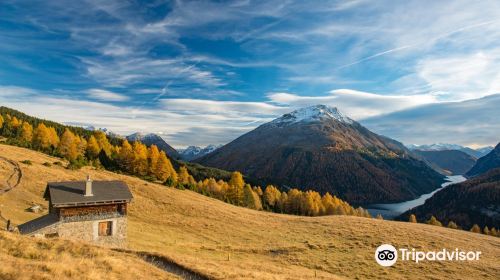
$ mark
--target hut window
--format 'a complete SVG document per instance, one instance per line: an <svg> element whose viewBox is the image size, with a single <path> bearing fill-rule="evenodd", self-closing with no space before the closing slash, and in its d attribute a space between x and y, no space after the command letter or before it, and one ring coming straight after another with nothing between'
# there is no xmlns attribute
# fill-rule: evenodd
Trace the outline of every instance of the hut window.
<svg viewBox="0 0 500 280"><path fill-rule="evenodd" d="M112 234L112 221L109 221L105 222L99 222L98 227L98 235L101 236L111 236Z"/></svg>

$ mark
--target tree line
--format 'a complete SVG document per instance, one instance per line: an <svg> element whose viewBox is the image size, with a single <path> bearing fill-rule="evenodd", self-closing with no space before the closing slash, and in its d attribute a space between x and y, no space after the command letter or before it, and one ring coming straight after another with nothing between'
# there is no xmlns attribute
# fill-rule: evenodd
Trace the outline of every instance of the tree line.
<svg viewBox="0 0 500 280"><path fill-rule="evenodd" d="M366 217L371 216L364 208L354 208L346 202L328 193L322 196L318 192L293 189L281 192L277 187L270 185L263 190L260 186L252 186L246 183L240 172L233 172L228 181L211 178L196 181L185 166L180 166L178 170L173 167L172 163L164 151L160 151L156 145L147 146L138 141L131 143L125 139L121 139L121 143L113 145L108 136L102 131L85 132L83 135L68 127L63 129L48 125L43 121L34 121L30 119L22 119L3 112L0 116L0 135L6 137L8 144L29 148L51 155L67 159L69 163L68 168L79 168L85 165L91 165L96 167L137 176L146 180L159 182L165 185L182 189L189 189L208 196L236 205L253 209L307 216L332 215L352 215Z"/></svg>
<svg viewBox="0 0 500 280"><path fill-rule="evenodd" d="M479 225L475 224L470 228L470 232L479 233L481 233L487 235L498 237L500 237L500 231L498 230L494 227L489 228L488 226L484 226L482 230ZM435 216L431 216L428 220L424 222L427 224L443 227L444 226L441 221L438 220ZM446 227L448 228L455 229L463 229L454 222L453 221L449 221ZM411 214L409 217L408 221L411 223L417 223L417 218L415 214Z"/></svg>

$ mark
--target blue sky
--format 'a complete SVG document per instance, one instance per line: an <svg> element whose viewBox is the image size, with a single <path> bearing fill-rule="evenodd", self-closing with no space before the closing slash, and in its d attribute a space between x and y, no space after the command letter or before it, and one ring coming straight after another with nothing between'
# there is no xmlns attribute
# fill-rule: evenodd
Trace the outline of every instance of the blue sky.
<svg viewBox="0 0 500 280"><path fill-rule="evenodd" d="M17 1L5 0L0 3L0 103L28 113L66 123L104 127L121 134L138 131L161 133L168 142L178 147L225 143L267 121L296 108L320 103L334 106L375 131L408 143L449 142L472 146L493 145L500 140L499 98L490 98L488 102L472 101L500 92L500 1L249 1ZM442 118L453 107L455 119ZM412 121L408 130L408 116Z"/></svg>

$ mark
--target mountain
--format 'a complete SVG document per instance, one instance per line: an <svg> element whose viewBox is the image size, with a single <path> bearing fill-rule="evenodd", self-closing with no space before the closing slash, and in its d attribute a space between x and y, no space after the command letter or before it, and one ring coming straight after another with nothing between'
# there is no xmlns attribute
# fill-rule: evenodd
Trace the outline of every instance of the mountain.
<svg viewBox="0 0 500 280"><path fill-rule="evenodd" d="M424 151L439 151L456 150L461 151L467 154L476 158L479 158L489 153L495 147L488 146L477 149L474 149L455 144L441 143L436 144L422 145L417 145L413 144L407 145L408 149L415 151L415 150Z"/></svg>
<svg viewBox="0 0 500 280"><path fill-rule="evenodd" d="M479 159L478 159L477 163L465 174L469 177L473 177L486 172L492 169L500 167L500 142L492 151L483 157Z"/></svg>
<svg viewBox="0 0 500 280"><path fill-rule="evenodd" d="M139 141L149 146L150 145L156 145L159 149L163 151L170 157L174 159L178 159L181 157L179 153L171 146L160 136L152 133L148 134L135 133L126 137L128 141L132 142L135 141Z"/></svg>
<svg viewBox="0 0 500 280"><path fill-rule="evenodd" d="M414 152L422 156L427 161L437 166L441 169L448 171L452 175L460 175L464 174L473 167L476 162L476 158L462 151L456 150L434 150L432 151L414 150Z"/></svg>
<svg viewBox="0 0 500 280"><path fill-rule="evenodd" d="M402 201L415 198L424 193L430 192L438 187L443 177L414 156L401 143L386 137L375 134L340 112L335 108L319 105L294 111L259 127L196 161L202 164L228 170L238 170L264 184L270 183L307 190L312 189L322 193L329 192L355 204Z"/></svg>
<svg viewBox="0 0 500 280"><path fill-rule="evenodd" d="M398 219L407 220L410 214L415 214L419 221L428 220L433 215L446 225L450 220L453 221L463 228L468 229L474 224L478 224L482 228L485 226L498 228L500 225L500 206L498 202L500 201L500 168L496 168L482 175L458 184L451 185L440 191L435 194L422 205L408 211L401 215Z"/></svg>
<svg viewBox="0 0 500 280"><path fill-rule="evenodd" d="M0 195L1 214L0 223L0 279L189 279L190 276L153 273L157 270L149 261L158 266L164 264L163 260L197 272L207 277L191 277L190 279L375 279L385 278L392 279L477 279L479 275L487 279L497 279L500 250L500 238L417 223L407 223L340 215L321 217L293 216L253 210L233 205L190 191L167 187L126 175L88 167L77 170L68 169L55 165L47 166L43 163L55 161L53 157L35 151L7 145L0 145L0 153L4 158L21 164L23 174L20 186ZM87 175L100 180L122 180L129 186L134 198L127 211L129 222L127 228L128 247L126 252L57 238L52 239L32 238L3 231L8 218L14 226L46 214L47 204L42 195L48 181L83 180ZM440 262L424 261L416 265L406 261L383 270L373 258L374 247L386 243L403 248L407 247L437 249L443 248L482 251L481 260L464 266L464 262L450 261ZM35 203L45 208L39 213L26 212ZM14 171L6 169L9 165L0 160L2 167L1 175ZM148 263L142 259L149 254L164 256L147 259ZM179 272L179 267L166 266L173 273ZM32 165L19 163L30 158Z"/></svg>
<svg viewBox="0 0 500 280"><path fill-rule="evenodd" d="M191 161L206 155L214 151L222 146L223 145L209 145L204 148L203 148L196 146L190 146L187 148L183 150L179 150L182 159L187 161Z"/></svg>

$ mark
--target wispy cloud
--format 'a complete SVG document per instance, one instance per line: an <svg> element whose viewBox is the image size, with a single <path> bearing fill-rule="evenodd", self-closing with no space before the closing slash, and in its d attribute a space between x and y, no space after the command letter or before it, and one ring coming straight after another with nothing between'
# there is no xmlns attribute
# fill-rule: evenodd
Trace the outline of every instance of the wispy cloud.
<svg viewBox="0 0 500 280"><path fill-rule="evenodd" d="M87 92L89 96L93 99L95 99L105 101L115 101L119 102L120 101L125 101L129 100L129 97L119 94L107 90L99 89L89 89Z"/></svg>

